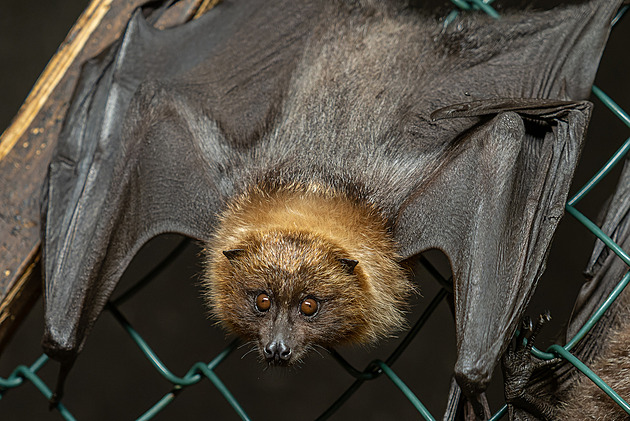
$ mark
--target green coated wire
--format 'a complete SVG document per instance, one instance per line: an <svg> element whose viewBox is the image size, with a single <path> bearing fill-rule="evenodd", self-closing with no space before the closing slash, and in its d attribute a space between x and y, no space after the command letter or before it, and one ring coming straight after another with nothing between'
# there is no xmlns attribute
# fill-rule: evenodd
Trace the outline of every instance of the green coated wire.
<svg viewBox="0 0 630 421"><path fill-rule="evenodd" d="M132 338L146 357L164 378L168 381L176 385L187 386L198 382L201 378L199 374L191 376L179 377L173 374L165 365L139 334L135 330L115 306L111 304L107 306L109 310Z"/></svg>
<svg viewBox="0 0 630 421"><path fill-rule="evenodd" d="M391 365L399 358L439 305L448 294L448 292L445 288L441 288L429 304L412 328L410 329L401 342L386 360L386 364ZM349 374L357 379L366 380L373 379L379 375L371 369L374 362L370 363L364 371L357 370L334 349L329 350L331 355Z"/></svg>
<svg viewBox="0 0 630 421"><path fill-rule="evenodd" d="M28 370L33 373L35 373L48 361L48 357L46 354L42 354L30 367L26 367L22 365L16 367L9 377L5 379L0 377L0 398L2 398L2 394L7 390L18 386L22 384L23 380L20 374L21 374L23 370Z"/></svg>
<svg viewBox="0 0 630 421"><path fill-rule="evenodd" d="M539 359L550 360L560 356L568 360L565 356L570 354L573 358L573 361L569 361L575 366L583 372L588 375L581 367L586 367L583 363L579 362L579 364L574 363L575 360L580 361L568 352L591 330L591 328L595 325L621 293L630 281L630 272L629 270L603 303L574 336L563 348L555 344L550 346L546 352L541 351L534 346L530 352ZM592 380L603 390L612 397L611 393L616 394L614 390L597 377L598 380ZM498 420L504 416L507 410L507 405L503 406L489 421L494 421ZM627 406L621 405L628 413L627 405L623 403Z"/></svg>
<svg viewBox="0 0 630 421"><path fill-rule="evenodd" d="M231 393L228 389L214 372L207 367L204 366L199 368L202 369L204 373L221 393L237 413L241 419L245 421L249 421L250 419Z"/></svg>
<svg viewBox="0 0 630 421"><path fill-rule="evenodd" d="M349 374L356 379L361 381L366 380L370 380L376 378L380 373L372 369L372 363L368 364L366 368L362 371L358 370L353 366L340 354L334 349L329 349L330 354L341 367Z"/></svg>
<svg viewBox="0 0 630 421"><path fill-rule="evenodd" d="M489 5L490 1L476 0L470 0L474 5L491 17L495 19L499 19L501 17L500 16L496 10Z"/></svg>
<svg viewBox="0 0 630 421"><path fill-rule="evenodd" d="M159 413L169 404L174 400L177 394L178 393L174 390L181 391L181 386L175 386L173 391L170 392L163 397L153 406L135 421L147 421L151 419Z"/></svg>
<svg viewBox="0 0 630 421"><path fill-rule="evenodd" d="M608 385L598 376L576 357L559 345L553 345L550 347L551 351L562 357L573 365L588 377L621 407L630 415L630 405L625 401Z"/></svg>
<svg viewBox="0 0 630 421"><path fill-rule="evenodd" d="M614 18L611 23L611 26L615 26L616 24L626 12L630 9L630 5L625 5L620 8L618 12Z"/></svg>
<svg viewBox="0 0 630 421"><path fill-rule="evenodd" d="M449 292L446 289L442 288L436 295L427 307L416 323L408 333L400 344L399 344L386 361L388 365L392 365L396 361L411 342L433 313L441 302L445 299Z"/></svg>
<svg viewBox="0 0 630 421"><path fill-rule="evenodd" d="M592 380L606 393L618 403L626 412L630 413L630 406L611 388L597 376L585 365L569 352L588 332L603 315L621 293L630 281L630 270L624 276L617 286L613 290L604 302L593 315L570 341L563 347L557 345L553 345L548 348L547 352L543 352L534 347L532 349L532 354L538 358L548 360L556 358L559 356L565 359L575 366ZM491 417L489 421L496 421L502 418L507 412L507 405L505 405ZM401 389L405 395L411 400L405 391ZM382 370L387 374L386 369ZM424 419L433 419L428 417ZM416 400L417 398L413 395Z"/></svg>
<svg viewBox="0 0 630 421"><path fill-rule="evenodd" d="M16 387L22 384L25 379L31 382L46 398L50 400L53 394L52 392L36 373L41 369L48 360L47 354L43 354L30 366L21 365L16 368L7 379L0 378L0 389L8 389L0 391L0 398L2 398L3 394L10 388ZM63 404L59 402L55 406L64 419L68 421L76 421L73 416Z"/></svg>
<svg viewBox="0 0 630 421"><path fill-rule="evenodd" d="M52 398L53 393L48 387L35 373L31 371L28 367L22 366L21 375L28 380L49 400ZM74 417L61 402L55 404L56 408L63 417L65 419L68 421L75 421Z"/></svg>
<svg viewBox="0 0 630 421"><path fill-rule="evenodd" d="M621 160L626 155L630 149L630 137L623 144L604 165L575 195L568 201L566 206L574 206L602 180Z"/></svg>
<svg viewBox="0 0 630 421"><path fill-rule="evenodd" d="M200 363L194 364L194 370L200 371L211 381L232 407L242 420L249 421L249 417L229 390L215 373L214 373L210 367L218 365L217 358L221 358L221 355L207 365ZM174 400L178 393L183 390L183 386L176 385L172 391L167 394L151 408L140 417L137 421L143 421L150 420Z"/></svg>
<svg viewBox="0 0 630 421"><path fill-rule="evenodd" d="M201 363L195 364L184 377L179 377L175 375L170 371L146 342L135 330L115 306L109 304L108 308L117 320L129 334L147 358L164 378L175 385L187 386L198 382L201 378L199 371L205 371L200 367L206 367ZM234 340L207 366L212 369L225 359L237 346L239 340Z"/></svg>
<svg viewBox="0 0 630 421"><path fill-rule="evenodd" d="M319 421L326 420L354 394L365 381L375 378L380 374L374 370L377 360L373 361L367 365L366 369L362 372L353 367L334 350L330 350L331 354L336 361L350 374L356 379L344 393L328 408L316 419ZM392 365L424 325L441 301L445 298L448 293L443 287L436 295L420 317L413 327L407 334L403 340L387 359L387 364ZM436 271L437 276L441 279L441 275ZM443 277L440 283L444 282Z"/></svg>
<svg viewBox="0 0 630 421"><path fill-rule="evenodd" d="M500 16L496 10L489 5L495 0L450 0L453 4L462 10L470 10L475 8L483 10L487 14L495 19L499 19ZM453 10L444 20L443 25L446 27L455 20L459 13L457 10Z"/></svg>
<svg viewBox="0 0 630 421"><path fill-rule="evenodd" d="M565 350L570 351L591 329L595 325L621 293L630 281L630 270L622 279L612 291L607 298L568 343L564 347ZM534 356L540 359L549 360L556 358L556 354L552 353L549 347L545 353L533 346L531 351Z"/></svg>
<svg viewBox="0 0 630 421"><path fill-rule="evenodd" d="M619 119L623 121L626 126L630 127L630 117L625 111L597 86L593 85L592 91Z"/></svg>
<svg viewBox="0 0 630 421"><path fill-rule="evenodd" d="M472 9L472 6L465 0L451 0L452 3L459 8L463 10L468 10Z"/></svg>
<svg viewBox="0 0 630 421"><path fill-rule="evenodd" d="M630 266L630 256L606 234L594 223L574 207L567 205L566 204L565 208L569 213L577 219L588 229L594 234L603 242L628 265Z"/></svg>
<svg viewBox="0 0 630 421"><path fill-rule="evenodd" d="M176 386L187 386L197 383L202 378L200 372L209 379L243 420L250 420L240 405L218 377L212 370L218 366L237 346L240 341L236 340L233 341L216 357L208 364L200 363L195 363L184 377L178 377L172 373L143 339L114 305L110 303L108 307L109 310L128 333L144 354L163 377ZM176 395L167 394L157 404L141 417L141 419L150 419L156 412L152 410L157 407L161 408L172 401Z"/></svg>
<svg viewBox="0 0 630 421"><path fill-rule="evenodd" d="M181 242L167 258L137 283L107 306L114 316L161 375L174 385L173 389L163 397L137 420L143 421L151 419L173 401L185 386L195 384L204 376L209 379L243 420L250 419L227 388L213 370L236 348L236 340L232 343L208 364L196 362L182 378L174 375L162 362L139 334L131 326L114 304L119 304L134 295L179 254L185 246L185 242ZM440 301L448 294L443 288L430 304L414 327L386 361L376 360L370 363L363 372L358 371L332 349L331 354L347 371L357 379L351 386L320 418L327 418L357 390L365 380L374 378L383 373L396 385L426 420L434 420L433 416L409 388L395 373L390 367L401 354ZM566 359L591 379L626 411L630 414L630 406L613 390L578 359L569 352L588 332L602 316L630 281L630 272L628 272L593 315L578 332L564 347L553 345L543 352L534 347L531 352L538 358L549 359L559 357ZM567 202L566 210L575 217L618 255L626 264L630 265L630 256L591 221L574 207L612 168L620 162L630 149L630 137L587 184ZM0 378L0 399L6 390L22 385L25 379L31 382L48 400L53 396L51 391L36 373L49 359L44 353L31 367L18 366L7 379ZM500 15L489 5L494 0L450 0L462 10L480 9L497 20ZM630 128L630 116L598 87L593 86L593 93L619 118ZM75 420L69 411L60 402L56 408L66 420ZM505 404L490 420L494 421L503 417L508 412ZM458 12L454 11L443 21L446 26L455 19ZM625 5L615 17L614 24L629 7ZM452 281L441 279L443 286L452 285Z"/></svg>
<svg viewBox="0 0 630 421"><path fill-rule="evenodd" d="M435 419L427 409L417 397L409 388L394 372L389 366L382 361L378 360L377 359L376 363L390 380L395 384L418 411L426 421L435 421Z"/></svg>
<svg viewBox="0 0 630 421"><path fill-rule="evenodd" d="M501 409L496 412L488 421L496 421L504 417L507 413L507 405L504 405Z"/></svg>
<svg viewBox="0 0 630 421"><path fill-rule="evenodd" d="M624 275L622 279L609 295L604 302L576 334L564 347L568 352L584 337L603 315L626 287L630 281L630 271Z"/></svg>
<svg viewBox="0 0 630 421"><path fill-rule="evenodd" d="M575 206L587 193L591 191L594 186L609 173L612 168L617 165L630 149L630 137L624 143L613 155L599 171L568 201L567 206ZM592 88L592 92L601 100L604 105L627 125L630 127L630 117L626 112L598 87L594 85Z"/></svg>

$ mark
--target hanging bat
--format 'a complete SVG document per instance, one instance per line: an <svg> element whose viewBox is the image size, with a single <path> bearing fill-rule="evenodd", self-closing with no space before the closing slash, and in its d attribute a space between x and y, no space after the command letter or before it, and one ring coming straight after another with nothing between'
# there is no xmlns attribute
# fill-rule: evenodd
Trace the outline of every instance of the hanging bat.
<svg viewBox="0 0 630 421"><path fill-rule="evenodd" d="M580 373L569 363L563 360L546 363L537 362L527 352L515 358L519 351L512 354L514 364L507 368L513 371L507 373L504 360L504 377L506 381L506 395L517 396L511 403L512 420L566 421L580 419L611 421L629 420L630 415L626 412L589 379ZM588 366L621 396L626 402L630 401L630 291L626 288L598 322L571 352ZM585 273L587 278L576 301L571 320L567 328L566 341L571 340L604 302L629 270L628 265L601 242L597 241ZM630 248L630 162L627 158L615 192L605 206L601 223L602 230L626 251Z"/></svg>
<svg viewBox="0 0 630 421"><path fill-rule="evenodd" d="M404 323L405 298L414 290L400 262L431 248L443 250L452 264L458 358L454 369L459 385L481 414L478 398L508 343L543 270L549 246L563 208L590 114L589 92L618 1L593 0L548 11L502 10L500 21L481 14L463 15L446 27L442 18L451 7L428 11L402 1L225 1L199 19L165 31L155 29L140 10L133 15L122 39L85 66L52 161L43 199L45 295L44 350L68 370L130 260L143 244L160 233L171 232L194 238L204 244L206 299L222 326L257 343L262 359L285 365L300 360L309 348L347 343L369 343L398 331Z"/></svg>

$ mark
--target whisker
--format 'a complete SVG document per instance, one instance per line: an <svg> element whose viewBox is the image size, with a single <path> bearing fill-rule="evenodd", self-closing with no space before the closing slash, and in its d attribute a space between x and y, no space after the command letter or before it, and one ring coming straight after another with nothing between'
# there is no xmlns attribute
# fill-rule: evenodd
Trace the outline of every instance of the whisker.
<svg viewBox="0 0 630 421"><path fill-rule="evenodd" d="M246 346L248 346L256 343L257 342L253 340L249 340L251 341L248 341L239 345L237 348L238 349L240 349Z"/></svg>
<svg viewBox="0 0 630 421"><path fill-rule="evenodd" d="M257 346L255 344L251 343L249 344L252 345L252 344L255 346L253 346L246 352L241 356L241 360L242 359L246 358L244 357L251 353L257 351Z"/></svg>
<svg viewBox="0 0 630 421"><path fill-rule="evenodd" d="M318 348L324 351L325 351L326 354L329 354L329 350L326 348L318 344L316 344L308 347L311 349L312 349L323 358L325 358L325 355L321 353L318 349Z"/></svg>

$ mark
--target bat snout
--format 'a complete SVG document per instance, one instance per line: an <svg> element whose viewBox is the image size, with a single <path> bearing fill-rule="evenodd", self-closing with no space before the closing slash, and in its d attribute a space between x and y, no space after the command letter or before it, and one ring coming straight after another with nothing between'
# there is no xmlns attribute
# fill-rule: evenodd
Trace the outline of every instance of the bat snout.
<svg viewBox="0 0 630 421"><path fill-rule="evenodd" d="M264 356L268 363L279 364L287 364L291 361L292 352L291 347L281 338L274 338L264 346L262 350Z"/></svg>

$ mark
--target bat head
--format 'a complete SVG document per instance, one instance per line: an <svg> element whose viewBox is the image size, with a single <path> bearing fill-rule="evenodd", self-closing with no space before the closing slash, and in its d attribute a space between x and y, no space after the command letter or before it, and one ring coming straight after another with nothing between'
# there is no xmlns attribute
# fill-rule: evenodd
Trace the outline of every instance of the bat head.
<svg viewBox="0 0 630 421"><path fill-rule="evenodd" d="M225 328L256 344L262 358L270 363L286 365L299 361L309 349L347 344L371 343L400 329L405 323L403 311L407 297L413 289L408 274L398 263L394 243L379 212L372 206L318 186L291 185L279 188L255 188L235 199L222 215L219 227L206 248L206 276L207 302L215 316Z"/></svg>
<svg viewBox="0 0 630 421"><path fill-rule="evenodd" d="M320 237L308 232L276 230L256 233L247 237L236 249L224 250L216 255L210 269L211 273L207 297L214 314L227 329L236 333L246 340L254 341L262 358L271 364L288 365L300 361L308 350L318 347L327 347L346 342L363 342L373 312L378 310L371 305L375 299L365 277L361 263L353 259L343 250Z"/></svg>

